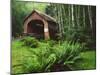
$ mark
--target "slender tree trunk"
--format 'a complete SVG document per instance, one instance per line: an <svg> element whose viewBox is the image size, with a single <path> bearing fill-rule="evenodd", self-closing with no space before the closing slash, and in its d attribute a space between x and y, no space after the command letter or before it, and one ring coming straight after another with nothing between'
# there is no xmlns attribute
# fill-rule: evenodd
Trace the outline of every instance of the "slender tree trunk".
<svg viewBox="0 0 100 75"><path fill-rule="evenodd" d="M74 9L73 5L71 5L71 9L72 15L72 26L74 27L75 26L74 23Z"/></svg>
<svg viewBox="0 0 100 75"><path fill-rule="evenodd" d="M78 6L78 12L77 19L78 27L80 27L80 22L79 24L80 18L80 6Z"/></svg>
<svg viewBox="0 0 100 75"><path fill-rule="evenodd" d="M71 16L70 5L67 6L69 6L68 9L69 13L68 18L69 16L68 21L69 19L69 25L68 29L70 30L71 25L70 27L71 23Z"/></svg>
<svg viewBox="0 0 100 75"><path fill-rule="evenodd" d="M85 28L85 7L83 7L83 22Z"/></svg>
<svg viewBox="0 0 100 75"><path fill-rule="evenodd" d="M92 19L91 8L92 7L88 6L88 11L90 24L91 30L92 28Z"/></svg>
<svg viewBox="0 0 100 75"><path fill-rule="evenodd" d="M92 38L93 36L93 30L92 19L92 15L91 6L88 6L88 10L89 18L90 26L92 33Z"/></svg>

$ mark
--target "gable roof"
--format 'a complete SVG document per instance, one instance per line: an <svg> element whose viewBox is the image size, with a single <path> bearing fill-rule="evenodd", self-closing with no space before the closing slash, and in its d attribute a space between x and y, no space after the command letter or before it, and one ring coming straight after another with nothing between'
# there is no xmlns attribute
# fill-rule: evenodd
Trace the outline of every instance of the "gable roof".
<svg viewBox="0 0 100 75"><path fill-rule="evenodd" d="M37 10L34 10L24 19L24 23L32 14L36 13L44 19L48 21L51 21L56 23L56 20L52 17L44 13L41 13L41 12Z"/></svg>

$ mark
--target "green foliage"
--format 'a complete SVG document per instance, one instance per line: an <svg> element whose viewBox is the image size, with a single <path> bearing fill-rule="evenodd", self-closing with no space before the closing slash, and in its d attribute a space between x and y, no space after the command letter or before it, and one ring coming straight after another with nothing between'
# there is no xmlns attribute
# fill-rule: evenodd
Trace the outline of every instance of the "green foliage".
<svg viewBox="0 0 100 75"><path fill-rule="evenodd" d="M73 68L73 70L83 70L96 69L96 52L93 50L89 50L91 51L81 52L80 54L81 60L79 61L80 60L76 61L76 63L72 66ZM77 65L77 63L78 63L78 64Z"/></svg>
<svg viewBox="0 0 100 75"><path fill-rule="evenodd" d="M56 71L58 70L53 68L55 68L55 65L60 64L58 65L62 67L59 67L59 72L61 69L61 68L65 67L64 71L65 70L66 70L70 68L69 66L68 68L68 65L72 65L75 64L76 60L80 59L79 58L79 55L81 51L82 48L81 45L82 44L69 42L64 41L62 42L58 41L60 42L53 41L47 40L49 41L42 41L40 42L35 39L30 37L27 37L25 38L20 41L18 41L19 45L15 44L18 42L13 43L15 42L12 43L17 45L15 45L17 47L14 47L14 45L13 46L14 48L12 49L14 53L13 53L13 57L20 57L18 56L22 57L17 59L19 61L15 64L12 65L17 67L12 67L13 71L13 73L30 73L45 72ZM17 51L16 48L18 48L18 52L19 50L20 52L15 56L14 54L15 54L15 51ZM38 47L35 46L34 48L34 43L35 43L38 42ZM19 69L22 71L18 71L17 68L20 67ZM12 63L14 63L15 59L14 60ZM25 44L24 46L22 45ZM20 54L19 53L21 53L21 56Z"/></svg>
<svg viewBox="0 0 100 75"><path fill-rule="evenodd" d="M62 36L61 40L63 37L63 40L68 40L81 43L85 43L88 50L89 49L95 49L96 39L96 20L95 22L96 18L96 7L94 6L88 6L78 5L74 5L66 4L68 5L62 4L45 3L28 2L12 0L12 8L11 6L12 14L12 36L17 37L19 37L23 32L23 22L25 17L29 14L35 9L45 13L55 18L59 25L59 33L61 38ZM90 23L92 20L92 24ZM73 21L72 19L73 16Z"/></svg>
<svg viewBox="0 0 100 75"><path fill-rule="evenodd" d="M78 60L82 57L80 57L80 53L82 49L82 48L81 44L77 43L65 42L61 43L60 43L55 46L54 47L54 53L56 54L57 58L56 62L54 63L58 64L62 64L66 66L70 69L72 70L71 67L67 66L70 65L72 65L76 63L76 60Z"/></svg>
<svg viewBox="0 0 100 75"><path fill-rule="evenodd" d="M35 72L39 72L41 67L41 65L38 60L38 57L35 55L27 55L29 56L25 56L25 59L24 57L22 64L23 62L23 66L25 67L26 74L27 73L30 72L28 73Z"/></svg>
<svg viewBox="0 0 100 75"><path fill-rule="evenodd" d="M26 2L25 1L11 0L12 4L11 7L11 11L12 15L11 13L12 23L12 36L15 37L19 37L19 34L20 36L23 32L23 22L26 16L30 14L33 10L37 10L43 12L45 12L45 9L48 4L46 3L38 3L38 4L34 2L30 1Z"/></svg>
<svg viewBox="0 0 100 75"><path fill-rule="evenodd" d="M82 59L82 61L79 62L79 66L80 68L85 70L85 69L95 69L96 68L96 52L95 51L91 51L91 50L86 52L82 52L80 55ZM81 64L81 63L84 63L84 64ZM82 66L83 68L81 68ZM86 62L86 61L88 61ZM94 60L94 61L93 61ZM87 63L88 62L88 63Z"/></svg>
<svg viewBox="0 0 100 75"><path fill-rule="evenodd" d="M68 40L81 43L85 43L86 44L86 48L89 49L95 49L96 45L95 47L96 41L96 20L95 22L96 18L96 7L94 6L90 6L78 5L66 4L68 5L64 4L57 4L51 3L48 7L47 5L46 12L46 13L55 18L59 25L59 30L61 38L62 36L61 40L63 37L63 40Z"/></svg>
<svg viewBox="0 0 100 75"><path fill-rule="evenodd" d="M96 26L95 19L96 18L95 7L89 6L72 5L58 4L46 3L48 4L43 3L27 2L21 2L14 0L12 0L12 34L14 37L18 37L23 31L23 21L26 16L27 15L34 9L38 10L42 12L45 12L56 19L59 24L59 35L62 37L60 41L46 40L41 40L39 41L33 37L26 37L21 40L13 40L12 45L12 74L27 73L46 72L68 70L87 69L94 69L95 67L95 62L93 62L95 59L94 52L92 53L86 52L88 53L80 52L87 48L94 48L95 50L96 36L95 30ZM90 24L90 21L92 21L92 24ZM89 17L89 14L93 14L91 15ZM81 63L80 61L81 59Z"/></svg>
<svg viewBox="0 0 100 75"><path fill-rule="evenodd" d="M33 37L26 37L21 40L22 41L24 46L28 46L29 47L34 48L38 47L38 40Z"/></svg>

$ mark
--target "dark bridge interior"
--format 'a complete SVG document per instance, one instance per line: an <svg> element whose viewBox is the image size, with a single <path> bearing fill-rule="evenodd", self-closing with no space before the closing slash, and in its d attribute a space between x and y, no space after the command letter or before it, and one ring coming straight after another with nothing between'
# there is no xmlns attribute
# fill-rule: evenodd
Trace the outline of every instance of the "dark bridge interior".
<svg viewBox="0 0 100 75"><path fill-rule="evenodd" d="M27 32L32 35L38 38L39 37L40 38L44 38L44 25L42 21L38 20L33 20L28 23Z"/></svg>

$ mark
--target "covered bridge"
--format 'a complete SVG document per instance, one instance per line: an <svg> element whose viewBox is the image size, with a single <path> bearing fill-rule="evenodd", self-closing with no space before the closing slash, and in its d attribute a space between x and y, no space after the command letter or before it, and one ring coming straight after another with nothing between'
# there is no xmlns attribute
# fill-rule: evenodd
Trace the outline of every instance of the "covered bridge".
<svg viewBox="0 0 100 75"><path fill-rule="evenodd" d="M42 38L47 39L51 38L49 39L55 39L59 36L57 36L59 26L58 28L58 24L55 20L55 19L45 14L35 10L33 10L24 20L24 34L29 35L31 35L37 38Z"/></svg>

